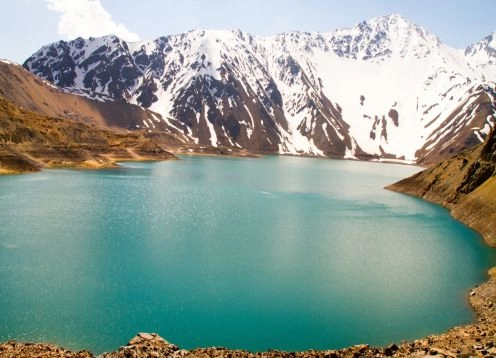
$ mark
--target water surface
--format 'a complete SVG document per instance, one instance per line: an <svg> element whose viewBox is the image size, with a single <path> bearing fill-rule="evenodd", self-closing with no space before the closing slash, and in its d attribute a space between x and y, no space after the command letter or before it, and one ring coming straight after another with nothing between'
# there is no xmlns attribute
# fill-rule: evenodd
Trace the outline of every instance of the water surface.
<svg viewBox="0 0 496 358"><path fill-rule="evenodd" d="M126 163L119 169L96 171L56 170L21 176L0 177L0 341L12 338L20 340L50 341L72 349L89 349L96 353L118 349L139 331L156 332L181 347L222 346L252 350L280 349L287 350L326 349L361 343L379 345L439 332L474 318L465 298L469 288L484 280L487 268L496 261L494 251L484 246L476 233L452 219L446 210L423 201L381 189L386 185L415 172L418 168L399 165L283 157L248 159L186 157L179 161L148 163Z"/></svg>

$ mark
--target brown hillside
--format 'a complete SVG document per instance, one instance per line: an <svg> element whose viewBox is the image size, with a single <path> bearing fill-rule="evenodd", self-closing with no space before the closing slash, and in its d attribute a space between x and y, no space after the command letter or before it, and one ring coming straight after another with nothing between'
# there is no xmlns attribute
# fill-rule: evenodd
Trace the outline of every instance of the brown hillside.
<svg viewBox="0 0 496 358"><path fill-rule="evenodd" d="M163 121L161 115L135 105L113 101L101 102L65 92L34 75L21 66L0 61L0 96L21 107L46 116L71 119L85 123L91 123L101 126L111 127L115 129L134 130L145 127L144 123L152 123L156 127L150 129L163 132L163 137L167 135L168 142L175 144L187 142L187 138L179 131Z"/></svg>
<svg viewBox="0 0 496 358"><path fill-rule="evenodd" d="M444 206L450 209L453 216L482 234L486 242L492 246L496 246L496 130L492 130L485 142L475 148L464 151L449 159L439 162L428 169L387 187L388 189L416 196Z"/></svg>
<svg viewBox="0 0 496 358"><path fill-rule="evenodd" d="M122 133L104 129L94 124L86 124L69 119L44 116L22 108L5 99L0 97L0 173L19 173L39 170L44 167L65 166L90 167L102 167L113 166L118 160L131 160L170 159L175 157L161 147L157 141L148 137L149 133L139 132Z"/></svg>

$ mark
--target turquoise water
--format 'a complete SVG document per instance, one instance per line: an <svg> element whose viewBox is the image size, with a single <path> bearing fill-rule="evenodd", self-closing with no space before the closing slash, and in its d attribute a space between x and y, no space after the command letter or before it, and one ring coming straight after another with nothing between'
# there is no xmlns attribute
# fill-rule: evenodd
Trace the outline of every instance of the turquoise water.
<svg viewBox="0 0 496 358"><path fill-rule="evenodd" d="M89 349L96 353L117 349L140 331L157 332L180 347L223 346L252 350L281 349L285 350L326 349L361 343L379 345L438 332L473 319L465 297L469 288L484 280L487 268L496 261L495 252L484 246L477 234L452 219L446 210L411 197L383 190L383 186L414 173L418 168L399 165L283 157L244 159L186 157L179 161L148 163L125 163L120 169L96 171L54 170L31 175L0 177L0 341L8 339L50 341L72 349Z"/></svg>

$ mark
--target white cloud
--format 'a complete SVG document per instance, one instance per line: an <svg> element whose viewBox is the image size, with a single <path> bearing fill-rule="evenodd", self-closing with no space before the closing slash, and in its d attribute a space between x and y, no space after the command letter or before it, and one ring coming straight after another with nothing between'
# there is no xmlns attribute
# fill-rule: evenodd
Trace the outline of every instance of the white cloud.
<svg viewBox="0 0 496 358"><path fill-rule="evenodd" d="M49 10L60 13L60 17L58 27L58 34L65 36L69 39L80 37L86 38L92 36L96 37L113 34L127 41L139 41L139 36L135 33L130 32L122 23L115 22L112 17L103 7L100 0L45 0Z"/></svg>

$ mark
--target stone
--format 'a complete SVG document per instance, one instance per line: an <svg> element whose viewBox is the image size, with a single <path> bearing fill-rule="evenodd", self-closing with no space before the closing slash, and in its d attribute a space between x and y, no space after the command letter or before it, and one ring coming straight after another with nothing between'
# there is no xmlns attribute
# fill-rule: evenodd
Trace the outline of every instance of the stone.
<svg viewBox="0 0 496 358"><path fill-rule="evenodd" d="M496 348L489 348L491 349L487 349L488 353L492 355L496 355Z"/></svg>
<svg viewBox="0 0 496 358"><path fill-rule="evenodd" d="M384 354L387 356L391 356L398 350L398 346L394 343L392 343L384 349Z"/></svg>

